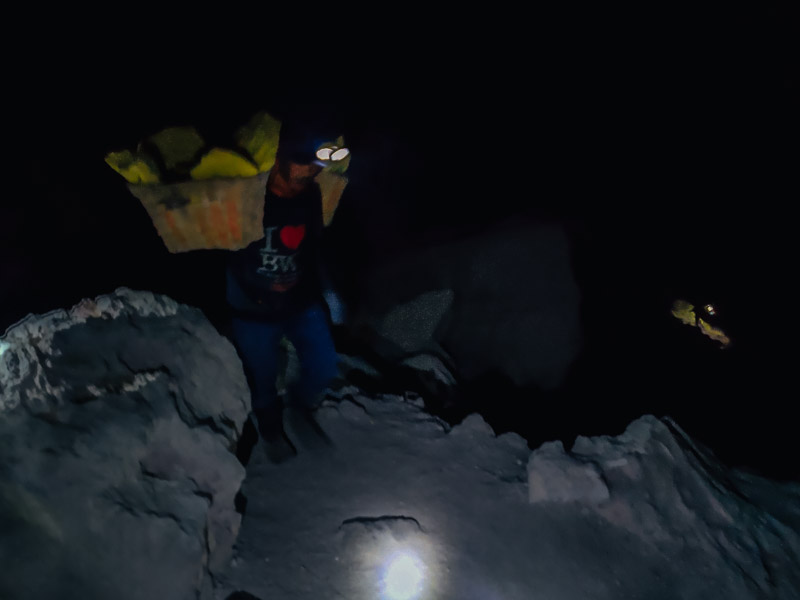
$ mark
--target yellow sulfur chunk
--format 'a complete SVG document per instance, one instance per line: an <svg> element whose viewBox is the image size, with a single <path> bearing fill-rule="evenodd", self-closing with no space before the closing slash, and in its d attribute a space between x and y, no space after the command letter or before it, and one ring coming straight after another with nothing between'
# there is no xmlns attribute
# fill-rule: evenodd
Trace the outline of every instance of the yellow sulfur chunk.
<svg viewBox="0 0 800 600"><path fill-rule="evenodd" d="M191 177L196 180L216 178L237 177L249 177L257 175L259 171L255 165L241 155L233 151L219 148L214 148L204 155L199 164L191 170Z"/></svg>
<svg viewBox="0 0 800 600"><path fill-rule="evenodd" d="M148 156L141 152L133 153L128 150L117 152L111 152L105 158L105 162L126 179L129 183L138 184L143 184L158 183L160 180L158 169L154 161Z"/></svg>
<svg viewBox="0 0 800 600"><path fill-rule="evenodd" d="M177 166L183 163L192 162L197 154L203 147L205 143L202 137L194 127L171 127L162 130L150 137L150 141L157 147L167 169L172 170Z"/></svg>
<svg viewBox="0 0 800 600"><path fill-rule="evenodd" d="M673 304L671 312L672 315L680 320L685 324L695 326L695 314L693 305L683 300L676 300Z"/></svg>
<svg viewBox="0 0 800 600"><path fill-rule="evenodd" d="M729 337L720 329L711 325L700 318L699 320L698 326L702 333L708 337L721 343L723 349L730 345L731 341Z"/></svg>
<svg viewBox="0 0 800 600"><path fill-rule="evenodd" d="M265 112L259 112L247 124L236 132L235 138L238 145L247 151L257 164L259 173L270 170L274 164L279 141L281 122Z"/></svg>

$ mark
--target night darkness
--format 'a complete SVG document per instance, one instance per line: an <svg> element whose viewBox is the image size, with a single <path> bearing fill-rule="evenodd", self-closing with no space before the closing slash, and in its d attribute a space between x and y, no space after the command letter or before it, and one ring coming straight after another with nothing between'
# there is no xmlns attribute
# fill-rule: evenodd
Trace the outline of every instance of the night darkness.
<svg viewBox="0 0 800 600"><path fill-rule="evenodd" d="M585 348L564 385L556 391L515 390L498 380L485 383L505 392L506 401L484 408L499 431L523 420L534 424L532 446L555 437L620 433L629 422L644 413L667 414L729 461L782 477L798 474L785 454L793 453L796 427L790 418L797 391L786 386L794 367L786 349L795 305L786 294L788 271L782 268L790 197L782 183L797 171L789 150L796 119L797 75L790 58L795 39L783 14L776 12L756 18L737 16L735 25L666 27L655 40L650 29L626 36L595 33L575 45L557 36L528 44L521 36L507 46L477 42L463 55L464 44L435 39L409 53L386 42L377 53L374 41L351 44L341 67L294 56L261 72L215 55L212 69L180 68L177 55L159 61L153 48L123 59L148 65L146 82L130 76L131 70L106 65L92 50L67 50L35 75L22 71L6 124L14 133L14 188L1 199L0 331L31 313L71 307L83 298L106 294L121 286L154 291L202 308L215 324L224 320L223 254L212 250L173 256L167 252L142 208L102 159L107 152L128 147L167 125L194 124L209 140L222 140L261 108L283 118L311 113L325 116L341 129L353 153L349 185L328 235L333 249L335 279L346 301L357 306L361 273L372 264L407 247L471 234L509 217L560 222L571 236L574 272L581 290ZM667 316L672 300L683 297L717 303L734 346L727 350ZM524 277L512 271L497 277Z"/></svg>

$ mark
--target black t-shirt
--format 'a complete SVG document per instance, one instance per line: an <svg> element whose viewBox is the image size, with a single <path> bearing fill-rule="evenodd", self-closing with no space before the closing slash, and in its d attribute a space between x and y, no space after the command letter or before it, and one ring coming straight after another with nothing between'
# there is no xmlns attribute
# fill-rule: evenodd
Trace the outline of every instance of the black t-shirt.
<svg viewBox="0 0 800 600"><path fill-rule="evenodd" d="M285 318L302 310L321 298L320 271L321 267L322 211L321 196L319 186L315 183L302 193L292 198L282 198L268 191L265 198L264 225L265 237L241 250L230 252L227 263L227 301L235 315L269 320Z"/></svg>

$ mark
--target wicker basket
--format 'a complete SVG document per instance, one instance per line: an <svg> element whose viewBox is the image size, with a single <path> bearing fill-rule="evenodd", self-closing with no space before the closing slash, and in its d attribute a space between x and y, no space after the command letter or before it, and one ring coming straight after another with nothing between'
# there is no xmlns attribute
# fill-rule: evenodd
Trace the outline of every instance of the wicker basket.
<svg viewBox="0 0 800 600"><path fill-rule="evenodd" d="M323 211L323 222L325 227L330 225L344 190L350 180L342 175L326 171L322 171L317 175L316 180L321 190Z"/></svg>
<svg viewBox="0 0 800 600"><path fill-rule="evenodd" d="M169 252L176 253L204 249L239 250L264 237L263 223L265 194L269 171L247 178L224 178L182 182L168 185L150 184L128 184L131 193L141 201Z"/></svg>

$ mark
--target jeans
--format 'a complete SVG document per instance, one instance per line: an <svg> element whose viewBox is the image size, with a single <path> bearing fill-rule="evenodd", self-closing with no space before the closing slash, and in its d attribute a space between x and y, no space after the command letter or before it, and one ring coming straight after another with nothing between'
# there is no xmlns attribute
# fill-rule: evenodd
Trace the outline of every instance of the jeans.
<svg viewBox="0 0 800 600"><path fill-rule="evenodd" d="M293 317L278 322L264 322L233 317L231 325L234 343L240 355L250 385L253 410L276 410L279 404L276 382L280 360L280 340L285 335L296 349L300 367L300 376L289 390L293 400L307 407L315 406L326 388L338 372L338 358L328 323L328 315L321 304L316 303Z"/></svg>

